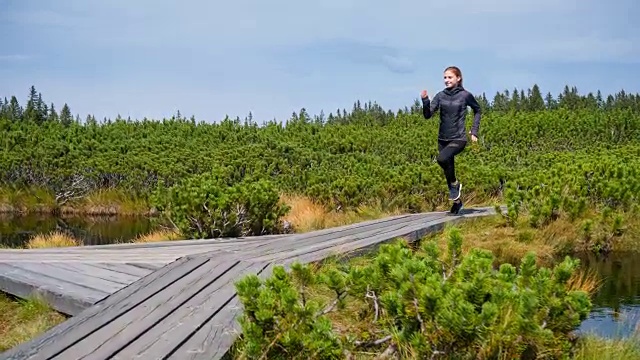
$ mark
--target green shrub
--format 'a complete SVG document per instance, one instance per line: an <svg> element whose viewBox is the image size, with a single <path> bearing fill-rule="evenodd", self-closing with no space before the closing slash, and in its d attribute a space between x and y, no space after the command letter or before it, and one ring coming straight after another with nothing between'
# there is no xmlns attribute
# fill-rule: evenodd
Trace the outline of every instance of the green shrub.
<svg viewBox="0 0 640 360"><path fill-rule="evenodd" d="M434 241L427 242L416 252L403 242L383 245L372 261L362 265L329 266L315 274L308 265L294 264L290 273L282 267L275 267L271 276L264 281L254 275L249 275L235 284L244 309L241 319L242 334L233 352L243 358L297 358L337 359L359 351L371 353L397 353L402 358L428 358L443 353L447 358L469 359L519 358L524 355L557 356L568 353L570 346L569 335L588 314L591 308L590 296L584 291L571 289L567 284L580 262L568 257L552 269L536 267L534 254L528 254L523 258L519 269L507 263L493 269L494 257L490 252L476 249L464 256L461 252L462 239L458 230L452 227L447 250L442 254ZM348 318L347 323L364 322L365 332L341 332L333 321L337 314ZM324 292L334 294L330 300L310 295Z"/></svg>
<svg viewBox="0 0 640 360"><path fill-rule="evenodd" d="M288 206L280 202L279 193L272 182L265 179L246 177L239 180L231 178L227 172L216 169L208 173L196 175L187 178L172 187L166 188L160 185L152 197L153 204L169 218L186 236L196 238L233 237L274 233L282 231L282 224L281 219L289 210Z"/></svg>

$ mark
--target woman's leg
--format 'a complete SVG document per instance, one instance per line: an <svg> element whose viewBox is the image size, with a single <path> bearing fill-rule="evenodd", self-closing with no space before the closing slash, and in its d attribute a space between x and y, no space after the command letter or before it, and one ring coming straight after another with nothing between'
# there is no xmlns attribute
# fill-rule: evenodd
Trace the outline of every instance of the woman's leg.
<svg viewBox="0 0 640 360"><path fill-rule="evenodd" d="M450 194L450 200L456 200L460 197L461 185L457 180L455 172L455 166L454 157L463 151L466 146L466 141L457 141L459 140L448 141L438 140L439 148L439 154L436 160L443 170L446 179Z"/></svg>

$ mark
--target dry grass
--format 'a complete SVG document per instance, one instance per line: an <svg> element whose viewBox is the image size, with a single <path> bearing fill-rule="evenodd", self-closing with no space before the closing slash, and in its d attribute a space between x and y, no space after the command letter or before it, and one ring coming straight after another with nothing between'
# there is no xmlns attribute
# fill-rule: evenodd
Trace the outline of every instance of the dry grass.
<svg viewBox="0 0 640 360"><path fill-rule="evenodd" d="M493 253L497 262L508 262L514 264L518 263L526 253L532 251L536 253L539 265L554 262L555 248L551 242L547 240L543 233L523 227L506 227L499 215L468 219L459 228L464 240L462 246L464 254L475 248L487 249ZM436 239L442 250L446 250L447 242L447 231L429 235L427 239ZM448 223L446 227L452 226Z"/></svg>
<svg viewBox="0 0 640 360"><path fill-rule="evenodd" d="M585 291L587 294L593 295L597 292L602 284L603 280L594 269L588 269L590 270L585 270L574 273L572 277L568 280L568 288L570 291L577 290Z"/></svg>
<svg viewBox="0 0 640 360"><path fill-rule="evenodd" d="M155 231L150 233L141 235L132 240L133 243L145 243L167 241L182 240L183 238L179 232L171 230L161 230Z"/></svg>
<svg viewBox="0 0 640 360"><path fill-rule="evenodd" d="M27 242L26 247L30 249L41 248L68 247L79 246L83 246L82 242L67 235L63 233L59 232L53 232L49 234L39 234L33 237Z"/></svg>
<svg viewBox="0 0 640 360"><path fill-rule="evenodd" d="M362 206L354 211L346 211L342 212L334 211L327 211L322 205L315 202L307 197L297 195L285 194L281 196L281 200L292 208L290 211L283 219L291 224L296 232L301 233L328 228L351 224L363 221L383 218L389 216L397 215L403 213L400 211L382 211L375 207Z"/></svg>
<svg viewBox="0 0 640 360"><path fill-rule="evenodd" d="M3 352L35 337L56 325L66 320L65 316L51 309L42 301L38 299L20 300L16 300L0 293L0 352Z"/></svg>

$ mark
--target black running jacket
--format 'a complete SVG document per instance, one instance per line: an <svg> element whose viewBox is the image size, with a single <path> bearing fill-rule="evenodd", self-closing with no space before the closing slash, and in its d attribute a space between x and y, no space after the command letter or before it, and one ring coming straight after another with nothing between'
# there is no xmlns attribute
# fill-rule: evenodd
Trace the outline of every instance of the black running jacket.
<svg viewBox="0 0 640 360"><path fill-rule="evenodd" d="M422 99L423 105L423 115L425 119L430 119L439 109L440 113L439 140L466 140L465 127L465 120L467 113L467 106L472 108L474 115L473 123L470 133L477 137L481 118L481 109L479 104L473 95L461 86L457 86L451 89L446 88L435 95L432 101L427 97Z"/></svg>

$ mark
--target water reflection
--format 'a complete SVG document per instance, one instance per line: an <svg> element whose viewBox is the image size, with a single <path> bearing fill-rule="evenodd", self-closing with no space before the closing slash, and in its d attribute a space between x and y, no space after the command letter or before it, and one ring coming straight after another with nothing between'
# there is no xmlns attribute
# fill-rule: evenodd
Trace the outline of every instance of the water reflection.
<svg viewBox="0 0 640 360"><path fill-rule="evenodd" d="M599 258L592 254L584 254L579 256L585 268L595 271L600 277L600 288L594 295L592 299L593 305L593 310L589 318L580 325L579 332L585 332L607 337L627 337L636 331L640 317L640 252L618 252Z"/></svg>
<svg viewBox="0 0 640 360"><path fill-rule="evenodd" d="M141 216L67 216L57 217L46 214L30 214L22 216L3 213L0 217L0 245L12 247L23 247L30 238L38 234L47 234L54 231L62 231L80 240L86 245L92 245L107 244L130 241L139 235L151 232L159 227L160 221L156 218Z"/></svg>

